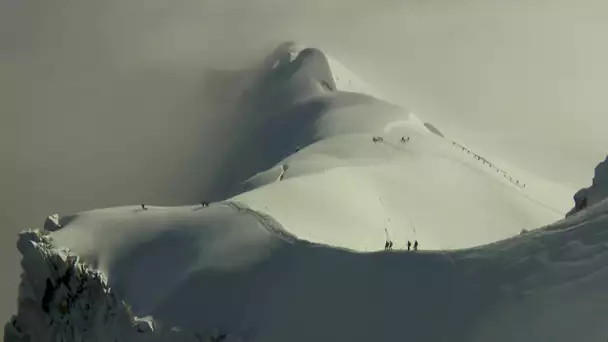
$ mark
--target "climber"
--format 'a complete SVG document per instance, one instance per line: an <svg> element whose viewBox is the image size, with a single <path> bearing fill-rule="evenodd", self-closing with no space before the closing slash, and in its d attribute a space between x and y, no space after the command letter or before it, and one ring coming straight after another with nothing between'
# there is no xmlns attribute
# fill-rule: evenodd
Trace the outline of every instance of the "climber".
<svg viewBox="0 0 608 342"><path fill-rule="evenodd" d="M209 202L205 201L204 201L202 202L201 203L202 207L205 208L203 207L207 207L209 206Z"/></svg>
<svg viewBox="0 0 608 342"><path fill-rule="evenodd" d="M391 250L392 250L393 244L392 240L391 242L390 240L389 243L388 249Z"/></svg>
<svg viewBox="0 0 608 342"><path fill-rule="evenodd" d="M411 244L412 246L411 241L408 240L407 245L407 250L410 251L411 249Z"/></svg>
<svg viewBox="0 0 608 342"><path fill-rule="evenodd" d="M389 242L388 239L385 243L384 249L386 250L384 251L388 250L389 246Z"/></svg>
<svg viewBox="0 0 608 342"><path fill-rule="evenodd" d="M417 251L418 249L418 245L419 245L417 240L415 240L414 247L414 251Z"/></svg>
<svg viewBox="0 0 608 342"><path fill-rule="evenodd" d="M146 209L145 204L141 204L141 208L144 210L147 210L147 207Z"/></svg>

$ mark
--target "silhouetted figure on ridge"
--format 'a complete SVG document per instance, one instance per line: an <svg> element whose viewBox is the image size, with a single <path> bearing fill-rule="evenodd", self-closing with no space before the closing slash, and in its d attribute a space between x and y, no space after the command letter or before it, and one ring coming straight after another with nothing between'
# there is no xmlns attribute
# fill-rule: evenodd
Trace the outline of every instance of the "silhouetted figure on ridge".
<svg viewBox="0 0 608 342"><path fill-rule="evenodd" d="M389 250L392 250L393 246L393 242L391 241L389 241L389 247L388 245Z"/></svg>
<svg viewBox="0 0 608 342"><path fill-rule="evenodd" d="M146 209L145 204L141 204L141 208L144 210L147 210L147 207Z"/></svg>
<svg viewBox="0 0 608 342"><path fill-rule="evenodd" d="M417 240L415 240L414 245L414 251L417 251L418 249L418 247L419 245Z"/></svg>
<svg viewBox="0 0 608 342"><path fill-rule="evenodd" d="M202 207L204 208L209 206L209 202L205 201L204 201L202 202L201 203Z"/></svg>
<svg viewBox="0 0 608 342"><path fill-rule="evenodd" d="M384 249L387 250L388 250L389 246L389 241L386 241L385 244Z"/></svg>
<svg viewBox="0 0 608 342"><path fill-rule="evenodd" d="M411 241L408 240L407 245L407 250L410 251L411 249L411 245L412 247Z"/></svg>

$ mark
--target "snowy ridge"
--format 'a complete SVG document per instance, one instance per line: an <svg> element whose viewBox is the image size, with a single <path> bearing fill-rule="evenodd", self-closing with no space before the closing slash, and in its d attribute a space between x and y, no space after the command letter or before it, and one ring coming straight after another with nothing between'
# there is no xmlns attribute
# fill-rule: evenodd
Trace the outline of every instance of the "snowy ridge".
<svg viewBox="0 0 608 342"><path fill-rule="evenodd" d="M5 326L5 341L61 340L66 341L252 341L389 341L406 325L407 336L418 341L559 341L596 341L608 336L608 329L603 322L608 313L608 306L599 301L608 283L608 202L604 201L590 210L547 227L496 243L468 250L452 252L401 252L362 254L308 243L293 239L247 267L230 268L220 273L200 269L181 281L178 291L171 291L169 300L176 302L178 311L162 306L140 318L132 315L143 309L120 295L125 292L123 284L133 282L147 273L166 274L159 263L148 271L135 269L115 280L116 290L106 280L117 276L112 272L106 276L85 266L90 256L81 258L64 248L55 247L54 233L36 231L22 233L19 243L24 271L20 288L19 313ZM214 207L229 207L249 215L250 209L234 203ZM45 279L52 279L54 294L46 295ZM179 269L189 268L180 263L168 266ZM114 221L118 225L132 229L126 222ZM132 293L127 295L136 303L141 301ZM431 322L442 329L431 329L427 322ZM189 247L182 243L172 252ZM183 328L171 328L175 322L180 322ZM181 210L177 208L157 208L164 211ZM209 234L208 229L202 228L200 234ZM265 229L253 231L263 235ZM43 307L48 302L48 313Z"/></svg>

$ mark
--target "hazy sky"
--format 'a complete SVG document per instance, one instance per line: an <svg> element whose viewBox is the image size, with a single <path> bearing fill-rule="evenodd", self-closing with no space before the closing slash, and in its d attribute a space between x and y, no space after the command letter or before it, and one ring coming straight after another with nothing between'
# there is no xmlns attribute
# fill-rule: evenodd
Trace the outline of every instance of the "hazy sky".
<svg viewBox="0 0 608 342"><path fill-rule="evenodd" d="M133 203L178 204L199 201L230 141L235 115L225 110L242 89L207 77L211 70L249 68L281 41L294 40L322 47L398 103L406 105L445 133L478 145L542 175L577 188L590 182L593 166L608 153L608 106L604 93L608 88L607 5L604 1L552 1L434 0L407 1L163 0L66 0L61 2L0 0L0 199L2 270L7 269L0 290L12 292L0 298L0 320L4 321L14 308L19 263L13 242L19 229L39 227L47 214L72 212L96 207Z"/></svg>

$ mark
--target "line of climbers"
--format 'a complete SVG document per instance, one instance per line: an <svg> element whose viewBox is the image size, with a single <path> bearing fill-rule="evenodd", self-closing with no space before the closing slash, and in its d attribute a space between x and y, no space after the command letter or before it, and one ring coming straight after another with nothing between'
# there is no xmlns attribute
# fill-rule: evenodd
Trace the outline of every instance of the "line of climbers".
<svg viewBox="0 0 608 342"><path fill-rule="evenodd" d="M385 248L384 246L385 251L389 251L393 249L393 241L389 240L388 239L385 243ZM415 240L413 246L413 250L415 251L419 250L418 249L419 244L417 240ZM408 240L407 245L407 250L410 251L412 247L412 244L410 240Z"/></svg>
<svg viewBox="0 0 608 342"><path fill-rule="evenodd" d="M487 164L490 168L495 169L497 173L498 172L502 173L503 177L504 178L508 180L513 184L523 188L527 187L526 186L526 184L518 180L514 179L510 176L503 170L494 165L489 161L483 157L473 152L464 146L452 141L453 145L459 147L460 149L468 154L472 154L476 160L481 161L484 165Z"/></svg>

